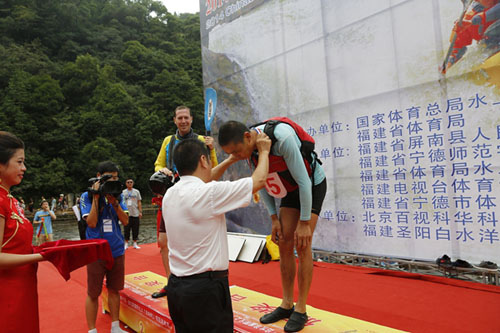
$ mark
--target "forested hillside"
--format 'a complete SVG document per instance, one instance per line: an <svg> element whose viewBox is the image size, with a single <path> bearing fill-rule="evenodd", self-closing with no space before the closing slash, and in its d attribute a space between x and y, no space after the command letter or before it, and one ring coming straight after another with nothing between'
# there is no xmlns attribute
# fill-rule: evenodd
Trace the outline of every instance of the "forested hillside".
<svg viewBox="0 0 500 333"><path fill-rule="evenodd" d="M0 0L0 130L11 131L23 139L26 145L27 172L21 185L14 189L14 194L35 198L71 192L80 192L88 186L87 179L94 175L97 162L108 159L120 164L122 177L134 177L140 190L147 191L147 184L158 150L165 135L174 132L173 111L177 105L185 104L195 112L194 129L203 132L203 100L199 18L197 14L172 15L158 0Z"/></svg>

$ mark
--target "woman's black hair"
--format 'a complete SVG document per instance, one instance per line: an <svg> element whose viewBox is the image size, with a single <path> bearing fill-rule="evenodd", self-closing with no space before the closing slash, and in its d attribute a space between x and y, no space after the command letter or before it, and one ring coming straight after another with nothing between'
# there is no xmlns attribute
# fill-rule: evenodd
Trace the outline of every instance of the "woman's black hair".
<svg viewBox="0 0 500 333"><path fill-rule="evenodd" d="M6 165L18 149L24 149L25 147L23 141L13 134L5 131L0 131L0 164Z"/></svg>

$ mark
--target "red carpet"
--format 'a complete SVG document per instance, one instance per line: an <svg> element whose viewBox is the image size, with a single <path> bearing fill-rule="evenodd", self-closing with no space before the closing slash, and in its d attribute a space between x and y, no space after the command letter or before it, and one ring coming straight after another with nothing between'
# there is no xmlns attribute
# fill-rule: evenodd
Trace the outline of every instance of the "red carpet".
<svg viewBox="0 0 500 333"><path fill-rule="evenodd" d="M317 308L410 332L500 332L500 287L492 286L446 278L333 264L317 263L314 271L314 275L308 303ZM85 316L84 305L86 294L86 272L85 268L73 272L69 281L65 282L52 265L45 262L39 265L38 280L41 332L87 332ZM272 262L268 264L235 262L230 264L230 284L239 286L277 297L281 296L279 269L279 262ZM145 244L140 250L130 249L126 251L126 274L147 271L164 274L157 244ZM109 332L110 316L99 313L97 324L99 332Z"/></svg>

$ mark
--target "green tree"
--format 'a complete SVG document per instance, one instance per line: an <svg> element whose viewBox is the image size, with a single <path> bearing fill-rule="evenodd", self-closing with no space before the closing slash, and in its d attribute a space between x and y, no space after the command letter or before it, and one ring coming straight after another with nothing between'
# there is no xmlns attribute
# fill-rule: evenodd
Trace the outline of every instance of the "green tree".
<svg viewBox="0 0 500 333"><path fill-rule="evenodd" d="M28 170L22 184L15 190L26 198L55 195L59 193L80 192L88 187L87 179L94 175L97 163L103 160L113 160L121 166L123 175L133 177L141 190L148 194L147 185L158 150L164 137L175 130L172 120L173 110L180 104L189 106L195 119L193 128L201 133L203 129L203 97L199 17L193 14L173 15L157 0L90 0L77 2L73 0L0 0L0 106L0 129L13 132L25 141Z"/></svg>

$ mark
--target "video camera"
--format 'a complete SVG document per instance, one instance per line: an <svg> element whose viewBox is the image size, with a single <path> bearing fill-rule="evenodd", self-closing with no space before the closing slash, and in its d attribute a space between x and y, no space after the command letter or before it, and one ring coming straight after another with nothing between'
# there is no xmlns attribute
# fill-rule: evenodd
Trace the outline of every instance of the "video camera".
<svg viewBox="0 0 500 333"><path fill-rule="evenodd" d="M100 177L89 178L88 182L92 185L99 180L99 187L96 191L90 186L88 190L90 194L95 194L104 195L109 194L117 198L119 197L122 192L123 186L121 182L117 180L109 180L114 176L107 174Z"/></svg>
<svg viewBox="0 0 500 333"><path fill-rule="evenodd" d="M159 171L153 174L150 178L149 182L149 186L152 192L155 194L163 196L169 188L173 186L180 178L177 176L169 176Z"/></svg>

